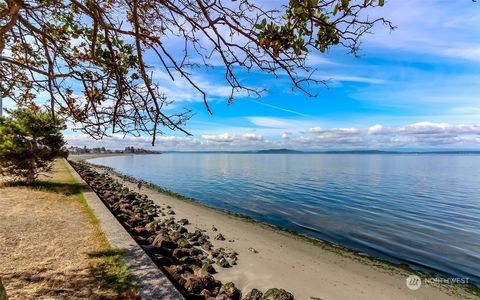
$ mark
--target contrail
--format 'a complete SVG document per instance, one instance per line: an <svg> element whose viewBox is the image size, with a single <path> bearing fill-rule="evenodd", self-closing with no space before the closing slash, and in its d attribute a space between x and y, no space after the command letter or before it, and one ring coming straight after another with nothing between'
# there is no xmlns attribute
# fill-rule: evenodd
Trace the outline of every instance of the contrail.
<svg viewBox="0 0 480 300"><path fill-rule="evenodd" d="M265 103L258 101L253 101L254 103L268 107L283 111L287 112L301 116L308 117L308 115L295 111L283 108L273 105Z"/></svg>

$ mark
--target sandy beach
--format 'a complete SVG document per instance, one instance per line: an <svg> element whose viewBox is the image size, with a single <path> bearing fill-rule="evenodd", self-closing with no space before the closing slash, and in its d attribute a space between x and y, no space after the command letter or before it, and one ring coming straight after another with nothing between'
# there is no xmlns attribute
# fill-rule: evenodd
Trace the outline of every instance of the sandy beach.
<svg viewBox="0 0 480 300"><path fill-rule="evenodd" d="M217 268L218 273L214 277L224 282L232 281L245 294L253 288L264 290L273 287L279 287L291 292L298 299L478 299L460 288L449 286L435 287L424 283L418 290L410 290L406 285L406 278L411 274L406 270L396 267L322 243L314 244L301 237L219 211L191 201L182 200L149 188L143 188L141 192L145 194L157 204L170 206L176 212L175 219L187 218L191 224L186 226L189 230L197 228L204 230L212 237L220 233L225 237L225 241L211 240L215 247L230 248L239 253L238 265L228 268ZM135 184L114 176L132 189L136 189Z"/></svg>

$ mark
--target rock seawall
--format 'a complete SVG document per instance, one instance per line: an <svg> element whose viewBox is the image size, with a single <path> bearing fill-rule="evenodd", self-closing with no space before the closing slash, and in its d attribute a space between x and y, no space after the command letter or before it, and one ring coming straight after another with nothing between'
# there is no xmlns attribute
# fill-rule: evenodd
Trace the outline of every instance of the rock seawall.
<svg viewBox="0 0 480 300"><path fill-rule="evenodd" d="M209 236L202 230L196 229L192 232L185 227L189 222L187 219L175 220L175 212L168 206L159 206L146 196L131 190L111 177L110 175L98 172L84 162L69 162L72 166L94 191L129 233L151 258L167 275L187 299L232 299L236 300L241 298L241 293L232 282L223 284L214 278L217 268L227 268L236 266L239 254L230 249L220 248L214 248ZM245 295L243 299L272 300L294 300L293 295L281 289L271 289L263 293L255 289Z"/></svg>

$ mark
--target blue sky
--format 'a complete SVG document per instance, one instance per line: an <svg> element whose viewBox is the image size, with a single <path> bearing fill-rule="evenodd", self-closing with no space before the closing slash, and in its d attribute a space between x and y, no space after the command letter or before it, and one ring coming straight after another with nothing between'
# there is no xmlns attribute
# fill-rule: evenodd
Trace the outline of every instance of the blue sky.
<svg viewBox="0 0 480 300"><path fill-rule="evenodd" d="M312 53L308 64L317 69L315 77L329 80L328 87L320 86L312 88L320 93L317 97L311 98L299 92L293 92L286 76L277 78L257 72L239 73L243 84L268 89L259 99L239 95L233 104L227 105L229 89L223 78L223 70L218 67L207 70L201 69L195 71L194 76L208 92L213 115L209 115L203 105L201 97L179 79L171 83L160 69L156 70L156 78L165 82L164 89L168 97L176 102L168 109L176 109L185 106L196 112L185 128L193 134L191 138L176 132L168 132L158 140L156 150L240 150L274 148L288 148L309 150L341 149L480 149L480 4L465 0L452 1L442 0L389 0L384 7L374 12L392 21L398 28L390 33L385 27L377 26L373 35L364 36L360 58L353 57L340 48L333 48L326 54ZM114 136L97 143L78 133L67 132L70 145L84 146L105 145L112 148L122 148L127 145L149 148L149 137L138 138ZM278 1L270 1L269 5L277 5Z"/></svg>

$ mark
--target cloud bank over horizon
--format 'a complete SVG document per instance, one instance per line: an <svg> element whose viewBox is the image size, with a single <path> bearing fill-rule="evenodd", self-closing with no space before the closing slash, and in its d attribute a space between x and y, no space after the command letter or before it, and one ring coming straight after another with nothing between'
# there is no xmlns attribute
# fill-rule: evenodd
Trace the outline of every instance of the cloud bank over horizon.
<svg viewBox="0 0 480 300"><path fill-rule="evenodd" d="M255 150L277 148L286 148L300 150L331 150L354 149L449 149L453 148L474 149L480 149L480 125L456 125L444 123L419 122L399 127L387 127L377 124L364 128L336 128L324 129L320 127L314 127L291 131L285 131L281 128L276 128L274 132L270 131L268 136L261 135L261 130L242 132L225 132L214 134L206 134L196 137L161 136L157 138L157 143L156 147L151 147L151 139L147 137L125 137L116 135L95 141L83 135L67 134L68 146L105 147L111 149L122 149L127 146L164 151L222 151Z"/></svg>

